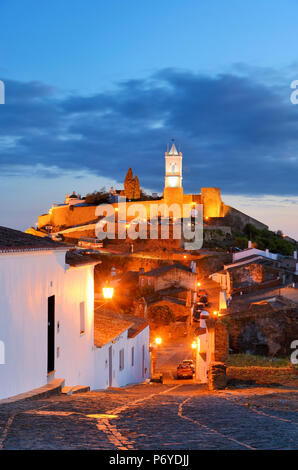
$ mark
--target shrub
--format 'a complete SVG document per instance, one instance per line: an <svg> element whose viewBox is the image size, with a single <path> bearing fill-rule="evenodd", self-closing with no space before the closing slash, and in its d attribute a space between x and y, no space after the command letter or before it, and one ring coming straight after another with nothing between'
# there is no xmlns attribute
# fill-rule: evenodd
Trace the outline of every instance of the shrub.
<svg viewBox="0 0 298 470"><path fill-rule="evenodd" d="M175 321L175 317L171 309L166 305L155 305L148 307L148 319L154 322L155 323L162 325L167 325Z"/></svg>

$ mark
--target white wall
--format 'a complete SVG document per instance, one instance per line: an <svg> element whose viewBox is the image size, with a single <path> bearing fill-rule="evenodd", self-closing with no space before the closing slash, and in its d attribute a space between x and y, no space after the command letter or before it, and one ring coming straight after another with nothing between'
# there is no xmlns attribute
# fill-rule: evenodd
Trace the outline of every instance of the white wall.
<svg viewBox="0 0 298 470"><path fill-rule="evenodd" d="M127 330L118 337L114 343L110 342L105 345L101 348L97 348L95 352L95 389L106 389L109 385L109 348L112 344L112 366L113 372L112 387L120 387L129 384L143 382L145 379L150 377L151 372L151 368L149 348L149 327L147 327L134 338L127 338ZM119 365L119 353L122 348L124 348L124 369L120 372ZM147 370L145 376L143 376L142 357L142 346L145 345L145 367ZM134 347L134 366L131 365L131 348Z"/></svg>
<svg viewBox="0 0 298 470"><path fill-rule="evenodd" d="M65 379L65 385L87 385L92 388L107 388L109 379L108 350L110 343L99 349L95 348L93 337L94 319L93 315L94 285L93 266L86 266L71 268L65 265L65 250L60 251L26 252L0 254L0 344L4 346L5 365L0 363L0 399L22 393L44 385L55 377ZM127 338L126 330L113 345L113 386L120 387L128 384L142 382L150 376L149 328L148 326L134 338ZM55 295L55 372L48 377L47 372L48 296ZM80 304L85 301L85 333L80 335ZM119 371L119 351L124 347L124 370ZM148 370L144 378L142 372L142 348L145 344L145 366ZM135 365L131 366L131 346L135 346ZM59 357L57 357L57 348L59 348Z"/></svg>
<svg viewBox="0 0 298 470"><path fill-rule="evenodd" d="M55 294L55 372L50 378L66 378L66 384L73 385L80 384L94 386L93 315L93 267L89 266L65 270L65 251L55 251L24 252L0 254L0 341L4 341L5 351L5 364L0 365L0 399L21 393L46 384L48 380L47 373L47 323L48 297ZM85 335L80 335L79 320L79 303L85 300L86 312L86 331ZM60 333L56 332L58 320L60 324ZM60 357L57 359L57 347L60 347Z"/></svg>
<svg viewBox="0 0 298 470"><path fill-rule="evenodd" d="M56 359L55 370L56 368L55 376L58 378L65 378L65 385L89 385L92 389L94 385L94 337L93 333L94 327L94 281L93 266L83 266L69 269L65 272L63 283L57 288L56 319L56 350L60 346L60 356ZM80 303L85 301L85 333L80 334ZM60 324L60 330L58 334L57 330L57 324L58 320Z"/></svg>
<svg viewBox="0 0 298 470"><path fill-rule="evenodd" d="M247 249L240 252L233 253L233 262L239 261L240 260L249 256L256 255L261 255L274 260L277 260L278 256L277 254L272 253L268 251L265 251L254 248L250 248L252 249Z"/></svg>

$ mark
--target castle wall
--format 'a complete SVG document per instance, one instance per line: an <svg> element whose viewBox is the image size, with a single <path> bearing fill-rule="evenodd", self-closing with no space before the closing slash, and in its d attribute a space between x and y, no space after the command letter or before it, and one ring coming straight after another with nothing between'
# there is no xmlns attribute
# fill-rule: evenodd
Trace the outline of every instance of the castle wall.
<svg viewBox="0 0 298 470"><path fill-rule="evenodd" d="M38 227L41 228L47 225L50 225L51 221L51 215L49 214L44 214L38 217Z"/></svg>
<svg viewBox="0 0 298 470"><path fill-rule="evenodd" d="M221 217L222 215L222 206L221 193L220 188L201 188L201 201L204 206L204 217Z"/></svg>
<svg viewBox="0 0 298 470"><path fill-rule="evenodd" d="M183 196L183 188L173 188L167 187L165 188L164 189L164 200L163 198L164 203L169 204L167 205L176 204L183 204L184 197Z"/></svg>
<svg viewBox="0 0 298 470"><path fill-rule="evenodd" d="M92 221L96 219L95 211L97 206L88 206L67 205L63 206L53 207L51 210L50 221L50 225L57 227L69 227L77 225L85 224Z"/></svg>

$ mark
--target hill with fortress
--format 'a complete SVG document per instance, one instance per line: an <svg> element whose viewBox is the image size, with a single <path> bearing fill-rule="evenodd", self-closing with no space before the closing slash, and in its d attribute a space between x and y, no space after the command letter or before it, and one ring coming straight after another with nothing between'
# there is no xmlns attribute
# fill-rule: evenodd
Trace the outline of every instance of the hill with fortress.
<svg viewBox="0 0 298 470"><path fill-rule="evenodd" d="M182 164L183 156L180 150L178 153L174 141L165 153L165 182L162 198L155 193L149 197L141 191L138 178L129 170L125 178L123 190L115 191L112 187L103 202L108 202L116 208L120 197L126 197L127 210L134 202L141 202L147 209L149 217L149 206L153 204L170 206L175 204L188 206L190 211L195 204L203 205L204 229L216 230L218 228L227 232L231 230L241 232L247 224L251 224L259 230L268 229L267 225L253 218L226 204L222 201L220 188L210 187L202 187L200 193L194 194L184 194L182 183ZM53 204L48 213L38 216L38 229L53 233L67 230L68 234L73 238L95 234L93 226L98 221L94 211L99 202L93 202L91 197L82 198L74 193L66 196L64 203L58 204Z"/></svg>

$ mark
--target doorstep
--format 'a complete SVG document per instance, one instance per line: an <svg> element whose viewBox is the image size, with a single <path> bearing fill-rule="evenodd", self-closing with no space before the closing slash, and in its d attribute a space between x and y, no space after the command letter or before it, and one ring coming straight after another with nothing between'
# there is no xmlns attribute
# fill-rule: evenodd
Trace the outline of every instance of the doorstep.
<svg viewBox="0 0 298 470"><path fill-rule="evenodd" d="M51 395L60 393L62 388L64 384L64 379L54 379L49 383L43 386L29 391L21 394L15 395L11 397L4 399L0 399L0 405L13 403L15 402L34 399L45 398Z"/></svg>

